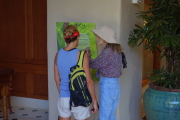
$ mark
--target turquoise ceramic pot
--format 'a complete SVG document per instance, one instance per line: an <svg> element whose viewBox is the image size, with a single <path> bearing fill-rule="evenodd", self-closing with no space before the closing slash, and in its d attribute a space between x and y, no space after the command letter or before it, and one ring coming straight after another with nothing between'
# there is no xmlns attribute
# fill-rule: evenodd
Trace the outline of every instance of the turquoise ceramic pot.
<svg viewBox="0 0 180 120"><path fill-rule="evenodd" d="M180 92L169 92L156 90L152 88L149 88L145 91L144 96L144 108L147 120L180 120Z"/></svg>

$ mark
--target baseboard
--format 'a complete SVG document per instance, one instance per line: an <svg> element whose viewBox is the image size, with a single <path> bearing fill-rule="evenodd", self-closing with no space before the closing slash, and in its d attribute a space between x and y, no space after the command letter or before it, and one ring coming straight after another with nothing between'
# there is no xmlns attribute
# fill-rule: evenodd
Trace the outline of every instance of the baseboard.
<svg viewBox="0 0 180 120"><path fill-rule="evenodd" d="M48 104L49 101L47 100L36 99L30 98L21 97L11 96L11 105L14 106L31 107L30 108L44 109L48 110L49 109Z"/></svg>

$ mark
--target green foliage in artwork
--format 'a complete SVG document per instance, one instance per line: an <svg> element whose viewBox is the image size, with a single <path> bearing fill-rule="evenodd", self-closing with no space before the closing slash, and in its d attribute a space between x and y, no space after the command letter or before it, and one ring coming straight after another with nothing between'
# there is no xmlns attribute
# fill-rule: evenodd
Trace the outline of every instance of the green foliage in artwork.
<svg viewBox="0 0 180 120"><path fill-rule="evenodd" d="M90 47L92 55L91 57L93 58L93 59L97 57L97 49L96 42L96 38L94 34L91 30L91 29L95 29L95 24L93 23L81 23L69 22L69 25L73 25L77 27L80 33L87 33L89 37L90 43Z"/></svg>
<svg viewBox="0 0 180 120"><path fill-rule="evenodd" d="M63 33L64 25L62 22L57 22L56 25L56 30L57 34L56 32L57 36L57 42L58 50L64 47L65 47L65 42L63 37Z"/></svg>

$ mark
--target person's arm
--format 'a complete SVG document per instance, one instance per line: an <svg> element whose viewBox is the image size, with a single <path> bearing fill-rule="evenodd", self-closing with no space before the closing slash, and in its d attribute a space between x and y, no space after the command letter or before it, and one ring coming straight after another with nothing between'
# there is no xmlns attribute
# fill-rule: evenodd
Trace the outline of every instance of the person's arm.
<svg viewBox="0 0 180 120"><path fill-rule="evenodd" d="M58 53L57 53L54 60L54 79L59 93L60 91L59 92L60 81L60 77L57 66L57 57Z"/></svg>
<svg viewBox="0 0 180 120"><path fill-rule="evenodd" d="M107 48L106 50L105 48L102 52L97 58L93 59L92 60L89 56L89 64L90 62L89 66L90 64L90 68L97 69L101 69L107 66L104 64L102 64L102 60L103 61L109 57L108 52Z"/></svg>
<svg viewBox="0 0 180 120"><path fill-rule="evenodd" d="M91 77L89 65L89 61L87 53L85 53L84 57L83 68L86 74L86 76L87 86L91 96L92 100L92 106L94 109L93 113L95 113L98 109L96 97L94 88L94 84L92 78Z"/></svg>

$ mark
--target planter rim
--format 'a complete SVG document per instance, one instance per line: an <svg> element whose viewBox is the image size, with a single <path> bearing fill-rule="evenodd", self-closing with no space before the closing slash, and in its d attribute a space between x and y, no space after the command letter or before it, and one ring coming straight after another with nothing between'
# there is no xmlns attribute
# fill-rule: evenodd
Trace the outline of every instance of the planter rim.
<svg viewBox="0 0 180 120"><path fill-rule="evenodd" d="M171 90L168 88L164 88L157 86L153 85L153 83L150 83L149 86L151 88L159 91L172 92L180 92L180 89L171 89Z"/></svg>

